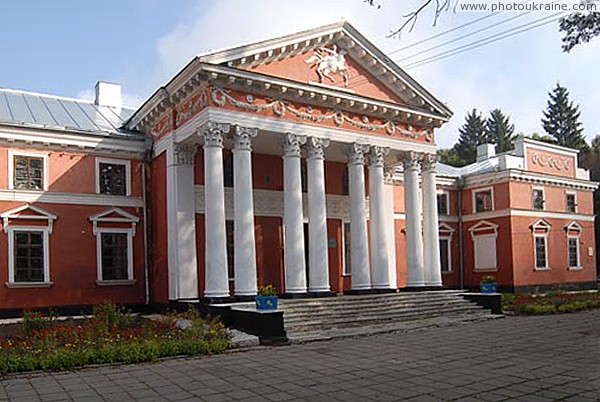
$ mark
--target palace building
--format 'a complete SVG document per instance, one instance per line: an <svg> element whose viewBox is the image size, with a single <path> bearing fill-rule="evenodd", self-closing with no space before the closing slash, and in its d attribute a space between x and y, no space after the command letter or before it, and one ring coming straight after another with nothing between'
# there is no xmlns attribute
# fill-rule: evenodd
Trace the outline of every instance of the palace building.
<svg viewBox="0 0 600 402"><path fill-rule="evenodd" d="M123 107L118 84L98 82L94 102L0 88L0 279L0 311L37 307L91 305L107 300L123 304L164 304L177 301L224 300L251 298L261 285L274 284L280 293L292 296L477 286L482 275L494 274L503 289L529 290L556 287L596 287L593 193L597 186L577 164L577 151L521 138L511 153L495 155L491 144L479 147L477 163L459 169L436 163L436 131L453 113L349 24L342 22L287 36L197 56L137 109Z"/></svg>

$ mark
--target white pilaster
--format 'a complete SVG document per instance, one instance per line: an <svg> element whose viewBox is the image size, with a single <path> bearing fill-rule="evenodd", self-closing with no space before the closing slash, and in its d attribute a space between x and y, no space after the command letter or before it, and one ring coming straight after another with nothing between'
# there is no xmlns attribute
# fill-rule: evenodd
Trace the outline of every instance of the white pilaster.
<svg viewBox="0 0 600 402"><path fill-rule="evenodd" d="M251 144L252 140L257 134L257 129L235 126L233 157L234 169L234 258L235 280L235 296L255 296L257 291L256 253L255 244L254 209L252 181Z"/></svg>
<svg viewBox="0 0 600 402"><path fill-rule="evenodd" d="M328 261L328 247L327 228L324 161L324 154L323 149L329 145L329 140L322 139L314 137L310 137L308 143L307 171L308 181L309 236L309 291L314 292L330 292Z"/></svg>
<svg viewBox="0 0 600 402"><path fill-rule="evenodd" d="M390 261L389 256L385 207L384 182L384 157L389 152L389 148L385 148L375 146L371 147L369 171L370 218L371 240L372 287L375 289L390 289L389 265Z"/></svg>
<svg viewBox="0 0 600 402"><path fill-rule="evenodd" d="M365 176L364 174L365 154L369 148L368 146L354 143L348 156L349 160L348 164L350 199L351 259L351 286L352 290L364 290L371 289L371 280L369 258L366 206Z"/></svg>
<svg viewBox="0 0 600 402"><path fill-rule="evenodd" d="M205 289L204 296L208 298L220 298L229 297L228 267L227 260L225 215L223 169L223 135L229 132L230 125L210 122L203 127L201 132L204 137L204 164L205 186L205 237L206 241L205 256Z"/></svg>
<svg viewBox="0 0 600 402"><path fill-rule="evenodd" d="M167 152L167 211L168 249L169 293L169 300L198 299L198 276L195 213L194 176L194 155L197 149L193 145L171 144Z"/></svg>
<svg viewBox="0 0 600 402"><path fill-rule="evenodd" d="M301 147L306 141L306 137L287 133L285 138L284 153L284 247L285 293L305 293L307 289L305 255L302 193L301 176Z"/></svg>
<svg viewBox="0 0 600 402"><path fill-rule="evenodd" d="M423 159L422 178L423 221L424 255L424 282L426 286L442 286L442 280L440 262L439 239L438 218L436 184L436 174L435 169L437 157L431 154L426 154Z"/></svg>
<svg viewBox="0 0 600 402"><path fill-rule="evenodd" d="M412 287L417 287L424 286L424 270L422 229L420 212L419 191L419 156L414 152L406 152L404 160L404 182L406 217L406 247L407 269L407 286Z"/></svg>

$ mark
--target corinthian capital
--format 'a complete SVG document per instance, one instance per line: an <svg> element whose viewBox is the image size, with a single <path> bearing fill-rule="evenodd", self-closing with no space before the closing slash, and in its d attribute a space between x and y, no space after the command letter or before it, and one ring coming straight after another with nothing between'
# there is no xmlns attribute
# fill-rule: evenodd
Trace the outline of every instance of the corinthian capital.
<svg viewBox="0 0 600 402"><path fill-rule="evenodd" d="M371 146L370 159L370 165L374 167L383 167L384 165L384 159L386 155L391 151L388 147Z"/></svg>
<svg viewBox="0 0 600 402"><path fill-rule="evenodd" d="M405 153L404 154L403 161L404 169L405 171L410 170L418 170L420 161L421 160L420 155L419 153L413 151L409 151Z"/></svg>
<svg viewBox="0 0 600 402"><path fill-rule="evenodd" d="M224 123L208 122L199 129L199 135L204 137L204 147L216 147L223 148L223 139L224 135L228 133L230 129L230 124Z"/></svg>
<svg viewBox="0 0 600 402"><path fill-rule="evenodd" d="M196 151L196 146L192 145L174 144L173 148L174 158L174 163L177 165L190 165L194 163L194 155Z"/></svg>
<svg viewBox="0 0 600 402"><path fill-rule="evenodd" d="M301 157L301 146L306 143L306 136L297 135L289 133L287 133L285 137L284 150L284 156L289 157Z"/></svg>
<svg viewBox="0 0 600 402"><path fill-rule="evenodd" d="M350 165L365 165L365 157L369 150L369 145L359 144L354 142L349 148L347 153L348 157L348 161Z"/></svg>
<svg viewBox="0 0 600 402"><path fill-rule="evenodd" d="M329 139L325 139L314 137L310 137L308 140L308 159L324 159L324 148L328 147L330 142Z"/></svg>
<svg viewBox="0 0 600 402"><path fill-rule="evenodd" d="M422 168L423 172L431 171L435 171L436 165L438 159L437 155L433 154L425 154L423 157L422 164Z"/></svg>
<svg viewBox="0 0 600 402"><path fill-rule="evenodd" d="M252 128L244 127L236 125L235 127L234 142L234 150L241 150L252 151L252 138L256 137L258 133L258 128Z"/></svg>

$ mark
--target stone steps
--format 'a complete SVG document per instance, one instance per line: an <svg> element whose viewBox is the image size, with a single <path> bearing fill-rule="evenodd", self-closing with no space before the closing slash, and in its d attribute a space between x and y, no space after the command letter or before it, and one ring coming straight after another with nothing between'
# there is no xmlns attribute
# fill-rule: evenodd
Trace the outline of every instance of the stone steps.
<svg viewBox="0 0 600 402"><path fill-rule="evenodd" d="M355 336L373 333L389 332L422 326L437 325L441 322L466 322L494 318L495 316L463 298L460 291L443 291L406 292L385 294L343 296L332 298L298 299L288 299L280 300L280 307L284 312L284 325L288 338L293 342L299 342L343 336Z"/></svg>

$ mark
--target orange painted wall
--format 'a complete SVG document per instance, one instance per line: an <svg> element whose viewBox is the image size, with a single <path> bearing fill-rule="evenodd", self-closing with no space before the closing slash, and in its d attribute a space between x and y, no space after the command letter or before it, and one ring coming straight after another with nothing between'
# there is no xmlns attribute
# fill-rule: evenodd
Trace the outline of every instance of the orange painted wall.
<svg viewBox="0 0 600 402"><path fill-rule="evenodd" d="M16 151L40 154L48 156L48 190L56 192L66 192L94 194L96 177L95 166L95 161L96 157L104 157L112 159L127 160L109 155L103 156L69 152L29 149L9 148ZM131 195L140 197L142 193L141 184L141 161L130 159L131 167ZM9 161L8 152L8 148L4 147L0 147L0 188L8 189L8 165Z"/></svg>
<svg viewBox="0 0 600 402"><path fill-rule="evenodd" d="M595 256L588 256L588 246L595 249L594 236L594 222L577 222L583 227L580 239L580 259L583 269L579 271L568 270L567 249L567 235L564 227L569 224L571 220L555 219L546 219L552 226L548 235L548 253L549 271L534 271L534 243L531 225L536 222L538 218L528 217L511 217L514 241L519 246L514 248L513 258L514 262L514 280L516 286L584 282L594 282L596 278Z"/></svg>
<svg viewBox="0 0 600 402"><path fill-rule="evenodd" d="M168 238L167 215L167 197L166 174L166 154L164 153L156 158L152 164L149 182L151 189L149 200L150 221L149 223L151 236L150 237L151 245L150 260L151 270L152 300L157 303L167 303L169 294L168 286Z"/></svg>
<svg viewBox="0 0 600 402"><path fill-rule="evenodd" d="M516 182L510 182L510 204L511 208L524 209L533 209L533 189L542 188L544 191L544 200L545 198L544 210L554 212L566 213L566 197L567 189L562 187L550 186L539 186L526 183ZM580 190L575 191L570 189L567 191L576 193L577 207L577 214L593 215L593 192Z"/></svg>
<svg viewBox="0 0 600 402"><path fill-rule="evenodd" d="M49 288L34 288L10 289L3 285L8 279L8 235L1 229L0 234L0 287L1 309L95 304L105 301L111 301L123 304L144 303L144 287L143 224L139 222L134 239L134 278L138 282L129 286L96 286L97 272L96 237L92 231L92 224L88 218L107 209L107 207L50 204L36 203L35 205L56 214L58 218L53 225L53 231L49 238L50 268L50 278L54 285ZM0 210L7 210L24 204L19 202L0 202ZM142 210L134 208L122 208L128 212L141 217Z"/></svg>

